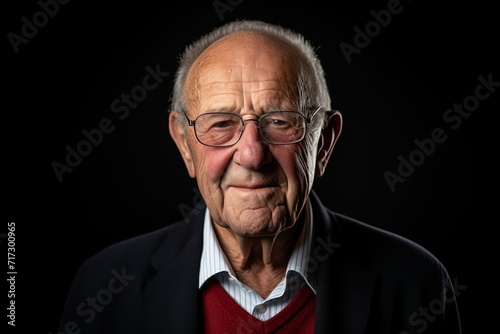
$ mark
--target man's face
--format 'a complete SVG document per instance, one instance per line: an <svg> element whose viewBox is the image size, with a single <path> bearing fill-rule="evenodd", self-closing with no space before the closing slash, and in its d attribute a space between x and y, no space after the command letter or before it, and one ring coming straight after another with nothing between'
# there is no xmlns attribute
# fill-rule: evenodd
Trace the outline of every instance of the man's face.
<svg viewBox="0 0 500 334"><path fill-rule="evenodd" d="M303 142L287 145L270 145L260 138L257 122L248 121L245 126L241 139L232 147L209 147L197 142L193 127L187 127L184 158L191 176L195 177L215 223L228 228L234 233L243 237L274 235L294 223L305 202L313 181L318 137L320 132L320 120L307 125L317 128L313 135L307 135ZM244 120L257 118L265 112L280 110L298 111L297 100L297 80L301 65L290 48L264 37L246 33L237 33L229 36L215 43L202 54L190 70L186 84L187 116L192 120L202 113L219 111L238 113ZM308 106L312 109L318 106Z"/></svg>

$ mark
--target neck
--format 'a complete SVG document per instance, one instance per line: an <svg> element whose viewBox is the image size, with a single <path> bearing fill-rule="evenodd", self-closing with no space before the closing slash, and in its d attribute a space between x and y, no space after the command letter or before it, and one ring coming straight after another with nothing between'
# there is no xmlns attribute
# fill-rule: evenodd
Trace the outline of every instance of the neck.
<svg viewBox="0 0 500 334"><path fill-rule="evenodd" d="M285 276L288 263L298 237L303 229L305 222L305 214L302 214L293 226L281 232L275 236L257 237L244 237L234 234L231 230L222 227L217 224L213 224L215 232L222 249L231 265L235 274L240 281L254 290L264 299L267 297Z"/></svg>

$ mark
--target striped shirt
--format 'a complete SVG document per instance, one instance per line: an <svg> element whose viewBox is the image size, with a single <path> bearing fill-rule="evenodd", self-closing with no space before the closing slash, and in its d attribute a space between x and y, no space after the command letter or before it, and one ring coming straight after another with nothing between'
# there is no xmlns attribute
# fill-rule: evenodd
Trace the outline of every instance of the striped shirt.
<svg viewBox="0 0 500 334"><path fill-rule="evenodd" d="M308 284L315 294L314 279L311 271L308 271L308 262L310 258L310 250L312 242L313 228L312 211L307 203L306 208L308 218L294 248L288 263L284 279L278 284L268 297L264 299L252 289L238 280L217 239L211 220L208 208L206 209L203 236L203 246L199 278L199 289L203 286L204 282L211 277L215 276L226 292L245 310L250 314L262 321L268 320L286 307L304 284Z"/></svg>

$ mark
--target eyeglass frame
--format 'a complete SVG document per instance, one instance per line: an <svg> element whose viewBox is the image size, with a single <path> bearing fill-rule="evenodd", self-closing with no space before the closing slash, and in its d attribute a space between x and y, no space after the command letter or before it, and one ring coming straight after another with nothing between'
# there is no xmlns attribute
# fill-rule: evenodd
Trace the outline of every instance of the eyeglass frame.
<svg viewBox="0 0 500 334"><path fill-rule="evenodd" d="M291 142L283 143L274 143L267 141L262 133L262 129L258 126L259 132L261 136L265 142L271 145L288 145L297 143L303 140L307 131L307 124L311 123L313 118L320 110L325 109L320 105L312 114L310 117L306 117L301 113L297 111L291 111L287 110L279 111L275 111L264 113L256 119L250 119L244 120L240 115L232 113L226 112L209 112L198 115L194 120L189 119L189 118L184 110L183 113L186 118L188 125L193 127L196 139L201 144L210 147L229 147L233 146L237 144L241 138L245 129L245 122L252 121L256 122L258 125L261 119L266 116L270 114L277 113L281 113L285 112L298 114L303 118L306 126L303 136L299 139ZM233 144L216 145L212 145L204 143L199 139L195 126L197 119L202 116L208 114L229 114L237 117L241 119L243 125L237 140Z"/></svg>

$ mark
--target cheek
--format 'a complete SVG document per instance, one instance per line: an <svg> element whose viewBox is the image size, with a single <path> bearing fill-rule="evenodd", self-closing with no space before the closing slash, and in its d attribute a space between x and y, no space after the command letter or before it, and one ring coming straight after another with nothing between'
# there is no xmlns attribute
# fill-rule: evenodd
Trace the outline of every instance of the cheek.
<svg viewBox="0 0 500 334"><path fill-rule="evenodd" d="M314 176L315 164L315 156L311 153L315 151L311 147L305 140L297 145L296 153L293 156L293 161L289 164L294 166L294 170L288 171L291 177L293 174L294 179L297 183L297 186L301 188L300 191L303 192L308 190L311 188Z"/></svg>
<svg viewBox="0 0 500 334"><path fill-rule="evenodd" d="M198 150L196 161L197 178L199 182L212 187L214 186L220 186L220 181L232 157L232 153L228 151L203 146L200 150Z"/></svg>
<svg viewBox="0 0 500 334"><path fill-rule="evenodd" d="M282 154L276 153L275 157L285 176L284 180L287 183L282 185L286 190L286 200L288 209L288 213L293 219L297 217L301 210L307 196L312 185L311 170L315 170L311 165L311 159L310 155L306 154L308 151L304 149L304 147L298 144L287 154Z"/></svg>
<svg viewBox="0 0 500 334"><path fill-rule="evenodd" d="M307 151L303 145L298 144L288 148L277 146L273 153L273 155L286 177L287 187L292 193L297 194L307 187L307 184L310 177L311 159L310 155L306 155Z"/></svg>

